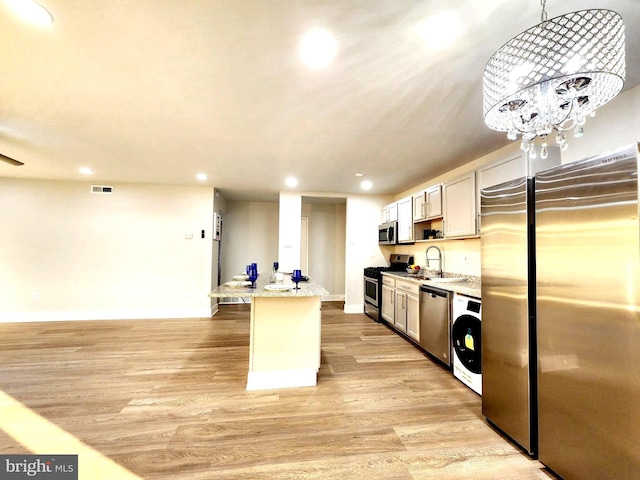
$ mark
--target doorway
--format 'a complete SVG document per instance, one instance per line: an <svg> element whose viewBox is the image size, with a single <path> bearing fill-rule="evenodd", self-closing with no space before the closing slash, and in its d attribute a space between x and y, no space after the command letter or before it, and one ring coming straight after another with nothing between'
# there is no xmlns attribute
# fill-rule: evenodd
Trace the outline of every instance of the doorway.
<svg viewBox="0 0 640 480"><path fill-rule="evenodd" d="M308 275L309 269L309 254L308 250L309 246L309 218L302 216L301 219L301 225L300 258L300 268L304 275Z"/></svg>
<svg viewBox="0 0 640 480"><path fill-rule="evenodd" d="M344 300L346 289L345 282L346 260L346 197L309 197L303 196L301 214L301 238L300 247L301 265L307 263L308 276L323 286L330 292L330 300ZM303 275L305 271L302 266Z"/></svg>

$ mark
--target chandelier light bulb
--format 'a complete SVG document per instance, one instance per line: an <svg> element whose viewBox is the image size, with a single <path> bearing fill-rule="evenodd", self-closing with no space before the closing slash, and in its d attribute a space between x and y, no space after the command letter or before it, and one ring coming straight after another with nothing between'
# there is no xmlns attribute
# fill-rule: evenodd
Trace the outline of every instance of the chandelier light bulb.
<svg viewBox="0 0 640 480"><path fill-rule="evenodd" d="M522 136L521 150L530 151L537 137L544 138L556 130L556 142L563 152L568 147L565 132L573 130L575 138L582 136L587 114L593 116L597 108L607 103L621 91L625 77L625 33L622 18L618 13L608 10L582 10L546 20L543 1L542 22L511 39L490 58L485 67L483 78L483 107L485 122L490 129L507 132L507 139L514 140Z"/></svg>

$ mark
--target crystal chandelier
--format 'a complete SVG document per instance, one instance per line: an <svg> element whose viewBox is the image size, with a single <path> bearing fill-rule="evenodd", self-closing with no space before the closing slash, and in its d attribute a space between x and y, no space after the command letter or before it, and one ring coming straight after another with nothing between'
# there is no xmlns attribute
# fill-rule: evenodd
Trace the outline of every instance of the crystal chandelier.
<svg viewBox="0 0 640 480"><path fill-rule="evenodd" d="M541 0L542 8L541 23L521 33L502 46L486 63L483 78L484 114L486 125L495 130L508 132L507 137L512 140L522 137L521 148L535 156L535 138L541 138L541 156L546 159L548 137L555 131L555 140L563 152L568 147L566 133L572 129L575 137L582 136L586 117L595 115L595 110L616 96L623 87L625 75L625 38L623 21L618 13L608 10L586 10L574 12L547 20L545 8L546 0Z"/></svg>

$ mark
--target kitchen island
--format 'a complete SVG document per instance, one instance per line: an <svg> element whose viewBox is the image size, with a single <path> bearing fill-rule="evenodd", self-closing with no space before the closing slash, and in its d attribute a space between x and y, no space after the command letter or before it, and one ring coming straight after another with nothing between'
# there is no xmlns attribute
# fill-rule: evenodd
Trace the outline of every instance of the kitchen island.
<svg viewBox="0 0 640 480"><path fill-rule="evenodd" d="M218 298L241 297L251 299L249 368L246 390L257 390L309 386L315 386L317 382L317 374L320 364L321 336L321 296L330 294L326 289L312 281L299 282L299 291L287 276L281 284L292 288L281 291L268 290L268 278L258 278L255 288L222 285L213 290L208 296Z"/></svg>

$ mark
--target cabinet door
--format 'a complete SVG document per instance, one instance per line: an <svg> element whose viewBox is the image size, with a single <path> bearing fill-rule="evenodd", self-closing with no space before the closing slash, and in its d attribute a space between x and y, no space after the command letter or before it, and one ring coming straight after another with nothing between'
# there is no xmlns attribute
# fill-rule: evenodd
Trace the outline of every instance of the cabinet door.
<svg viewBox="0 0 640 480"><path fill-rule="evenodd" d="M420 340L419 335L419 297L414 295L407 295L407 334L412 338L418 341Z"/></svg>
<svg viewBox="0 0 640 480"><path fill-rule="evenodd" d="M396 290L395 301L395 320L394 324L395 328L401 331L406 333L407 329L407 294Z"/></svg>
<svg viewBox="0 0 640 480"><path fill-rule="evenodd" d="M381 317L385 320L392 325L394 324L395 314L395 288L383 285L382 290Z"/></svg>
<svg viewBox="0 0 640 480"><path fill-rule="evenodd" d="M388 208L386 205L381 211L381 216L380 223L386 223L389 221L388 218Z"/></svg>
<svg viewBox="0 0 640 480"><path fill-rule="evenodd" d="M477 173L477 190L478 222L478 231L480 231L480 206L481 204L480 197L482 189L522 177L526 175L526 162L524 152L517 152L510 156L501 159L488 165L478 168Z"/></svg>
<svg viewBox="0 0 640 480"><path fill-rule="evenodd" d="M459 237L474 236L477 234L476 221L476 194L475 171L474 171L443 185L444 209L444 237Z"/></svg>
<svg viewBox="0 0 640 480"><path fill-rule="evenodd" d="M398 215L397 202L387 205L382 209L381 214L381 223L385 223L398 220Z"/></svg>
<svg viewBox="0 0 640 480"><path fill-rule="evenodd" d="M407 197L397 202L398 210L398 243L409 243L413 242L413 197Z"/></svg>
<svg viewBox="0 0 640 480"><path fill-rule="evenodd" d="M427 212L427 218L436 218L442 216L442 185L438 185L427 190L425 194L426 198Z"/></svg>
<svg viewBox="0 0 640 480"><path fill-rule="evenodd" d="M398 206L396 202L392 203L392 204L388 205L388 221L397 221L398 219Z"/></svg>
<svg viewBox="0 0 640 480"><path fill-rule="evenodd" d="M425 192L421 193L413 196L413 218L414 222L424 220L427 215L427 205L425 199Z"/></svg>

